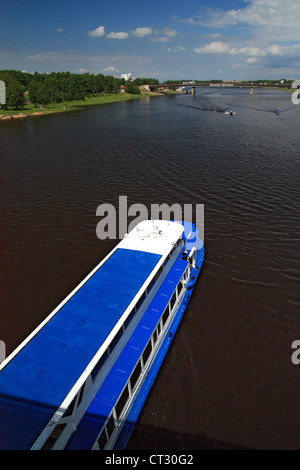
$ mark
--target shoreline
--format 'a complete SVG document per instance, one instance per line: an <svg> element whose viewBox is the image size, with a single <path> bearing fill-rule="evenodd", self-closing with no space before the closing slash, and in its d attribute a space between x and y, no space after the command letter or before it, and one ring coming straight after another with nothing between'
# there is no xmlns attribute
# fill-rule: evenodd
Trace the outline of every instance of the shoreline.
<svg viewBox="0 0 300 470"><path fill-rule="evenodd" d="M155 96L162 96L169 93L155 91L157 92L148 92L142 91L141 94L130 94L126 93L108 94L104 94L100 96L88 97L82 100L75 100L58 103L54 103L44 106L35 107L28 103L23 109L17 110L10 110L6 111L0 108L0 121L15 120L23 119L28 117L43 116L59 113L81 110L87 106L93 106L126 101L139 98ZM292 93L294 90L283 88L282 91ZM274 89L274 87L266 87L269 89ZM178 94L175 92L169 92L172 94Z"/></svg>
<svg viewBox="0 0 300 470"><path fill-rule="evenodd" d="M80 100L69 101L56 104L54 103L41 107L35 107L32 105L28 105L19 110L11 110L7 111L0 109L0 122L9 120L20 119L33 116L42 116L64 112L80 110L88 106L92 106L127 101L133 99L141 98L147 96L158 96L162 94L153 92L153 93L130 94L124 93L102 95L102 96L87 98Z"/></svg>

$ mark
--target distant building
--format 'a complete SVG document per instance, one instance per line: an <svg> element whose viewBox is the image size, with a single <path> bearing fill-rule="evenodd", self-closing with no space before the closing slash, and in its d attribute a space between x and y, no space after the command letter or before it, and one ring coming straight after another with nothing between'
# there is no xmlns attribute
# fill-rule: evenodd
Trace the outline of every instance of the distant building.
<svg viewBox="0 0 300 470"><path fill-rule="evenodd" d="M124 81L130 80L134 80L134 79L131 73L124 73L126 74L121 74L121 80L122 78L126 80Z"/></svg>
<svg viewBox="0 0 300 470"><path fill-rule="evenodd" d="M120 92L124 93L125 92L125 88L122 84L120 87Z"/></svg>

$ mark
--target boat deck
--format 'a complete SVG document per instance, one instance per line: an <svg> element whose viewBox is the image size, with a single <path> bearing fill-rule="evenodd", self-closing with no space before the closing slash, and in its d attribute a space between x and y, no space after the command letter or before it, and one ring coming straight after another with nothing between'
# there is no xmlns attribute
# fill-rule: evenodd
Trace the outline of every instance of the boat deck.
<svg viewBox="0 0 300 470"><path fill-rule="evenodd" d="M82 373L99 349L130 303L162 257L157 254L118 248L73 295L49 320L0 371L0 449L29 449L38 437Z"/></svg>

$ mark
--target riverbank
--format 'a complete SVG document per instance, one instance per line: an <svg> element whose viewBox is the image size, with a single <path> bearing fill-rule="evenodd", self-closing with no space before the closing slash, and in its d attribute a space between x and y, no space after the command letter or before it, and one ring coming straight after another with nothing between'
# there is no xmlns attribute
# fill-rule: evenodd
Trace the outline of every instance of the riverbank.
<svg viewBox="0 0 300 470"><path fill-rule="evenodd" d="M32 104L26 104L23 109L15 110L0 110L0 121L12 119L21 119L30 116L39 116L49 114L80 110L87 106L106 104L140 98L145 94L137 94L119 93L117 94L104 94L100 96L86 98L83 100L77 100L58 103L53 103L46 106L42 106L36 107Z"/></svg>

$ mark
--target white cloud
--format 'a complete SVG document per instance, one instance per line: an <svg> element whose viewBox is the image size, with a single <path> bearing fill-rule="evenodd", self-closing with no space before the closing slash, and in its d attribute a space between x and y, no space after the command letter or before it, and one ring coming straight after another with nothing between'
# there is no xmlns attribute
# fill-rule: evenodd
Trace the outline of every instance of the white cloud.
<svg viewBox="0 0 300 470"><path fill-rule="evenodd" d="M293 70L299 70L300 66L300 43L289 45L272 43L268 44L258 45L252 41L248 42L244 41L239 47L236 47L236 43L232 43L219 41L193 48L195 53L208 56L214 54L218 54L222 61L226 61L233 71L233 67L241 67L246 66L254 68L256 72L260 69L260 74L267 73L278 74L283 75L294 74Z"/></svg>
<svg viewBox="0 0 300 470"><path fill-rule="evenodd" d="M186 48L181 46L177 46L179 47L173 49L169 47L167 50L168 53L175 52L173 53L177 53L181 51L186 51Z"/></svg>
<svg viewBox="0 0 300 470"><path fill-rule="evenodd" d="M64 29L60 27L59 29L58 27L56 31L59 32L63 32L64 30Z"/></svg>
<svg viewBox="0 0 300 470"><path fill-rule="evenodd" d="M244 61L248 64L254 64L258 62L258 58L256 57L251 57L247 59Z"/></svg>
<svg viewBox="0 0 300 470"><path fill-rule="evenodd" d="M129 35L127 32L112 32L106 35L106 37L110 39L116 39L121 40L126 39L130 36Z"/></svg>
<svg viewBox="0 0 300 470"><path fill-rule="evenodd" d="M195 47L194 50L197 54L213 54L220 53L233 55L248 56L252 57L273 56L298 57L300 54L300 44L295 44L291 46L287 46L275 44L271 44L263 47L261 46L252 45L239 47L234 46L229 43L225 43L221 41L216 41L199 47ZM250 63L250 59L246 62Z"/></svg>
<svg viewBox="0 0 300 470"><path fill-rule="evenodd" d="M239 48L233 47L229 49L229 53L235 55L257 56L264 56L267 54L266 50L260 47L251 46L247 46L245 47L241 47Z"/></svg>
<svg viewBox="0 0 300 470"><path fill-rule="evenodd" d="M162 32L164 35L171 38L171 37L175 37L178 33L179 32L175 30L167 27L163 29Z"/></svg>
<svg viewBox="0 0 300 470"><path fill-rule="evenodd" d="M170 39L167 37L156 37L150 40L153 42L159 42L163 43L170 42Z"/></svg>
<svg viewBox="0 0 300 470"><path fill-rule="evenodd" d="M297 0L245 0L246 6L239 9L233 9L224 11L220 9L208 8L202 8L197 15L181 21L193 25L197 25L214 28L226 28L235 26L242 27L247 27L250 34L265 40L274 40L279 37L281 41L300 40L300 2Z"/></svg>
<svg viewBox="0 0 300 470"><path fill-rule="evenodd" d="M104 26L100 26L94 30L93 30L88 33L88 36L93 37L101 37L105 35L105 30Z"/></svg>
<svg viewBox="0 0 300 470"><path fill-rule="evenodd" d="M148 27L139 27L132 31L131 32L132 35L138 37L138 38L142 38L148 35L151 35L153 31L152 32L152 28Z"/></svg>
<svg viewBox="0 0 300 470"><path fill-rule="evenodd" d="M116 68L117 67L112 66L109 66L101 70L104 72L117 73L120 71Z"/></svg>
<svg viewBox="0 0 300 470"><path fill-rule="evenodd" d="M212 54L229 52L230 50L230 45L221 41L215 41L211 43L204 46L199 47L195 47L194 50L197 54Z"/></svg>

